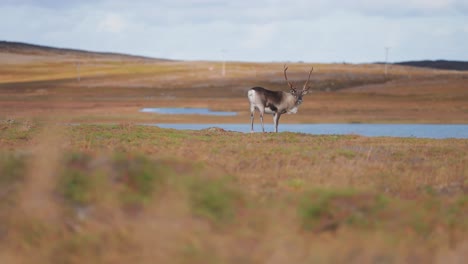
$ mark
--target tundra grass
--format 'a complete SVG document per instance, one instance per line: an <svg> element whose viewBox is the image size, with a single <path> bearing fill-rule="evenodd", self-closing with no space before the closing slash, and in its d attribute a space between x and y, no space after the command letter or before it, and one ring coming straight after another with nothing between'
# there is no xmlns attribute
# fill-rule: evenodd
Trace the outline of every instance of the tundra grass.
<svg viewBox="0 0 468 264"><path fill-rule="evenodd" d="M464 139L369 138L358 136L321 136L291 133L266 133L244 134L217 129L197 131L182 131L126 124L57 126L25 120L15 120L6 123L1 129L0 194L10 199L9 204L1 203L0 260L6 263L155 263L241 263L249 262L302 263L306 262L345 263L398 263L410 261L429 263L456 263L456 259L464 259L467 253L468 217L468 141ZM39 161L51 163L46 167L51 175L45 178L53 188L45 188L43 184L36 185L35 196L42 210L31 210L23 205L33 198L23 187L36 180L41 171L33 170ZM60 152L59 157L47 159L48 152L43 152L45 145ZM40 133L50 138L45 143ZM21 137L7 136L23 132ZM43 210L50 214L39 214Z"/></svg>
<svg viewBox="0 0 468 264"><path fill-rule="evenodd" d="M282 71L283 63L260 63L226 62L226 76L221 75L222 63L206 61L171 61L125 60L105 59L95 60L84 57L50 56L16 62L0 64L0 116L27 117L35 116L60 118L70 122L90 123L95 122L144 122L148 120L158 122L191 122L192 116L168 117L137 113L143 107L204 107L237 112L239 116L223 118L203 117L200 122L235 123L244 122L249 119L246 90L254 86L264 86L270 89L287 91ZM288 117L280 122L307 123L465 123L468 119L466 79L468 74L462 72L434 70L397 66L392 66L388 75L383 75L383 65L367 64L358 65L346 64L289 63L290 79L301 87L311 64L315 69L310 81L311 93L302 105L298 115ZM78 71L77 62L81 65Z"/></svg>

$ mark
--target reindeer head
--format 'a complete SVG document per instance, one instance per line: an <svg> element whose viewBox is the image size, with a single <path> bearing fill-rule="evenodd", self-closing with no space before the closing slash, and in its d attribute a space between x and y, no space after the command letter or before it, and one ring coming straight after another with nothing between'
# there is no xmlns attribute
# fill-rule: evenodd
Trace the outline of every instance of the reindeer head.
<svg viewBox="0 0 468 264"><path fill-rule="evenodd" d="M309 72L308 78L304 85L302 90L300 91L299 92L295 86L290 82L289 81L287 77L287 70L288 68L285 64L284 67L284 75L289 87L290 87L290 92L296 99L296 105L300 105L301 104L303 100L303 96L307 94L310 88L310 86L308 86L308 83L310 79L311 74L313 70L313 67L311 67L311 69Z"/></svg>

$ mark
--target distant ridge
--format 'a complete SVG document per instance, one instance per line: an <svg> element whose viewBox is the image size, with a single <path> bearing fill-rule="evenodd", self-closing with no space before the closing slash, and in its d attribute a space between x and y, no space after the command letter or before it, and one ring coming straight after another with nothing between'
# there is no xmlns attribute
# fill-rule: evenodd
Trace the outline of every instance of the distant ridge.
<svg viewBox="0 0 468 264"><path fill-rule="evenodd" d="M21 54L30 55L72 55L88 57L106 57L121 58L132 59L149 60L166 61L170 61L167 59L161 59L142 56L110 52L97 52L84 50L65 48L60 48L48 46L25 43L20 42L0 41L0 52Z"/></svg>
<svg viewBox="0 0 468 264"><path fill-rule="evenodd" d="M460 61L440 60L422 60L420 61L410 61L394 63L392 64L398 65L411 66L418 67L431 68L440 69L451 70L468 71L468 62L464 61Z"/></svg>

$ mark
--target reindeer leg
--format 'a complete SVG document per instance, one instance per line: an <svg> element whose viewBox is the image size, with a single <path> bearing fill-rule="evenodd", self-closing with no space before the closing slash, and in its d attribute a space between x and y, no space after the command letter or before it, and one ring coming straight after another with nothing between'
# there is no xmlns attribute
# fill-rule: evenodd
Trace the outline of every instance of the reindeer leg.
<svg viewBox="0 0 468 264"><path fill-rule="evenodd" d="M251 106L251 110L250 108L251 113L250 117L251 123L251 133L255 132L254 131L253 126L254 122L254 118L255 106Z"/></svg>
<svg viewBox="0 0 468 264"><path fill-rule="evenodd" d="M263 119L264 113L264 109L259 109L260 113L260 117L262 129L262 132L265 132Z"/></svg>
<svg viewBox="0 0 468 264"><path fill-rule="evenodd" d="M274 118L273 118L275 129L275 131L277 134L278 130L279 121L281 114L277 112L277 113L274 114Z"/></svg>

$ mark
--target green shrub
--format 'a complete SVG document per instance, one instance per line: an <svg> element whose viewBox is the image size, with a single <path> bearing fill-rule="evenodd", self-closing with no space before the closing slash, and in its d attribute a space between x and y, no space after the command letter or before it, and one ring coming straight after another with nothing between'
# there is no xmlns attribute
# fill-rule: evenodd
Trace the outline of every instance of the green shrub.
<svg viewBox="0 0 468 264"><path fill-rule="evenodd" d="M239 193L234 189L231 182L227 178L217 179L203 179L197 178L191 183L190 190L190 200L194 214L209 219L215 223L219 223L229 221L235 218L236 204L240 199Z"/></svg>
<svg viewBox="0 0 468 264"><path fill-rule="evenodd" d="M4 184L8 184L20 180L24 179L25 171L26 168L25 163L25 156L6 154L0 154L0 186Z"/></svg>
<svg viewBox="0 0 468 264"><path fill-rule="evenodd" d="M445 223L451 227L453 227L457 226L463 228L467 228L468 224L466 220L468 216L468 195L464 194L454 201L447 206L443 208L444 210L442 214L445 218Z"/></svg>
<svg viewBox="0 0 468 264"><path fill-rule="evenodd" d="M15 199L10 195L18 188L15 188L16 184L24 180L26 172L26 157L18 155L4 154L0 154L0 193L1 195L0 200L0 204L11 204Z"/></svg>
<svg viewBox="0 0 468 264"><path fill-rule="evenodd" d="M124 202L130 204L147 202L151 197L156 189L161 187L165 181L165 177L168 171L166 167L159 163L150 160L144 156L140 155L133 157L128 157L121 155L114 156L113 166L117 182L124 184L124 188L121 194L121 197Z"/></svg>
<svg viewBox="0 0 468 264"><path fill-rule="evenodd" d="M75 205L85 205L91 203L95 198L95 193L94 191L96 183L96 177L90 169L89 164L93 158L89 155L84 153L71 153L66 156L64 166L61 172L58 185L58 191L68 203Z"/></svg>
<svg viewBox="0 0 468 264"><path fill-rule="evenodd" d="M344 224L358 226L368 226L376 222L378 217L377 213L386 207L388 200L385 196L363 193L359 193L353 190L316 190L305 193L300 200L298 208L298 213L301 220L303 228L310 230L322 231L335 229Z"/></svg>
<svg viewBox="0 0 468 264"><path fill-rule="evenodd" d="M61 177L60 189L66 201L78 205L84 205L90 203L93 199L91 191L93 187L93 181L92 176L78 170L73 169L65 171Z"/></svg>

